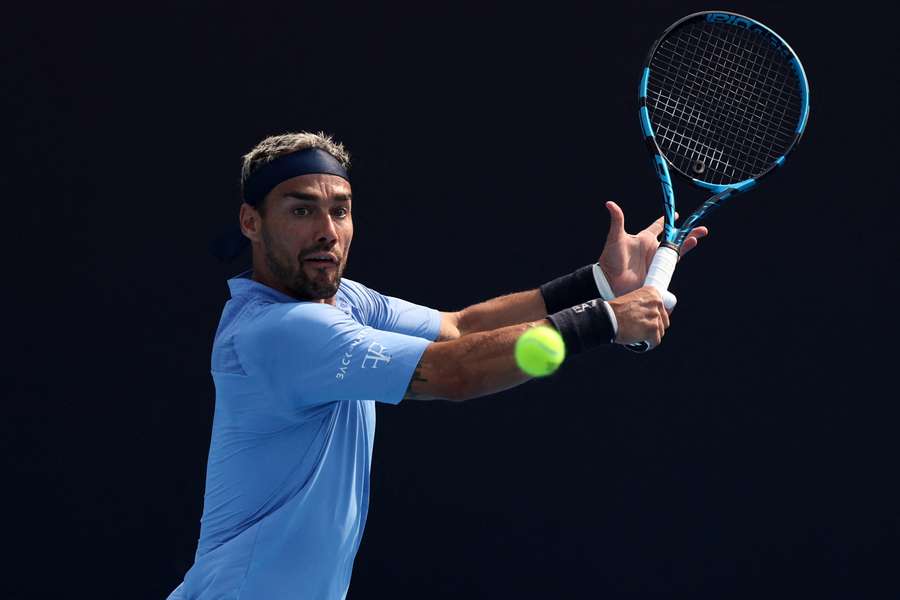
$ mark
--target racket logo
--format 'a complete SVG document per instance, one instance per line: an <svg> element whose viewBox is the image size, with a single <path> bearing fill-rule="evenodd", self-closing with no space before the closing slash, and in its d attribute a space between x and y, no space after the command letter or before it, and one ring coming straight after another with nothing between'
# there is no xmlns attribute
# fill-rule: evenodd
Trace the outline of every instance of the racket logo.
<svg viewBox="0 0 900 600"><path fill-rule="evenodd" d="M656 155L654 163L657 173L658 177L663 180L667 178L667 174L662 161L662 157Z"/></svg>
<svg viewBox="0 0 900 600"><path fill-rule="evenodd" d="M747 29L752 29L757 25L748 19L732 14L712 13L707 15L707 21L714 23L725 23L736 26L743 27Z"/></svg>
<svg viewBox="0 0 900 600"><path fill-rule="evenodd" d="M722 23L737 27L740 27L756 33L764 35L774 49L779 50L785 57L790 57L790 53L784 46L783 42L766 27L748 19L738 15L721 13L711 13L706 16L706 20L711 23Z"/></svg>
<svg viewBox="0 0 900 600"><path fill-rule="evenodd" d="M674 203L674 194L672 190L671 181L668 171L665 165L664 160L661 156L656 154L654 164L660 181L663 188L664 195L667 203Z"/></svg>

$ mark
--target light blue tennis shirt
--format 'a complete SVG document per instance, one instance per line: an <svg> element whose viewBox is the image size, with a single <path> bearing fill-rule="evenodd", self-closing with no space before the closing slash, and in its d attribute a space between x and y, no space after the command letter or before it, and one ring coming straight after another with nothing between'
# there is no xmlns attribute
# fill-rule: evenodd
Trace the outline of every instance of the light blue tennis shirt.
<svg viewBox="0 0 900 600"><path fill-rule="evenodd" d="M195 562L169 600L231 599L252 600L306 599L341 600L347 595L354 560L366 521L375 426L375 402L400 403L424 349L439 335L440 312L380 294L354 281L343 279L333 305L299 301L249 278L249 271L228 281L232 296L225 306L213 345L212 368L216 397L201 528Z"/></svg>

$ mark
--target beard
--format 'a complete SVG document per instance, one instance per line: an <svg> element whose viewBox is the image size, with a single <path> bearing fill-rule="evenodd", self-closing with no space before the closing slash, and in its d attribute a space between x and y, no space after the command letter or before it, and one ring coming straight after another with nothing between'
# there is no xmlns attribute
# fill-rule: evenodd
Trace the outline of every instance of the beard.
<svg viewBox="0 0 900 600"><path fill-rule="evenodd" d="M317 300L331 298L336 294L339 288L346 261L340 262L334 270L328 269L315 269L315 274L311 277L307 275L303 261L302 256L317 252L331 250L326 247L316 247L308 249L294 258L280 255L276 250L277 245L263 227L262 234L265 248L264 257L269 270L279 283L288 290L291 295L301 300Z"/></svg>

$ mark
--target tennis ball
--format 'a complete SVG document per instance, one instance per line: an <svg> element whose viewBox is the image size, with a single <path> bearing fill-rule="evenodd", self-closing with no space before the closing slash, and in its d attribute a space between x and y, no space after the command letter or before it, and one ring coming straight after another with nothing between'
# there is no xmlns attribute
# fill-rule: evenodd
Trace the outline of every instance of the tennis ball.
<svg viewBox="0 0 900 600"><path fill-rule="evenodd" d="M514 352L516 362L520 369L527 374L534 377L546 376L552 374L565 359L565 345L561 336L553 327L539 326L528 330L517 339Z"/></svg>

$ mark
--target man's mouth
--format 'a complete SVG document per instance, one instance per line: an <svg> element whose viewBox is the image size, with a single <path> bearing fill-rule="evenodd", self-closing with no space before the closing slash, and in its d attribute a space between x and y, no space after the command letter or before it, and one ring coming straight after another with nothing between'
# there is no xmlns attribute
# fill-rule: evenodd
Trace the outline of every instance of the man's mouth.
<svg viewBox="0 0 900 600"><path fill-rule="evenodd" d="M336 268L338 265L338 260L336 256L332 254L322 252L324 253L318 253L312 254L304 258L303 262L311 265L317 268Z"/></svg>

